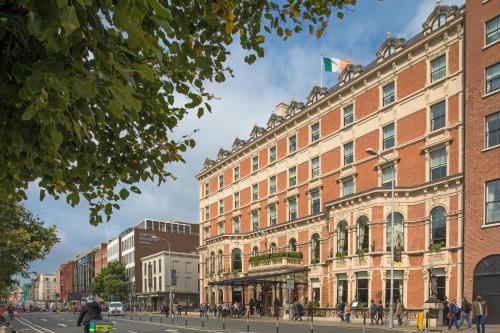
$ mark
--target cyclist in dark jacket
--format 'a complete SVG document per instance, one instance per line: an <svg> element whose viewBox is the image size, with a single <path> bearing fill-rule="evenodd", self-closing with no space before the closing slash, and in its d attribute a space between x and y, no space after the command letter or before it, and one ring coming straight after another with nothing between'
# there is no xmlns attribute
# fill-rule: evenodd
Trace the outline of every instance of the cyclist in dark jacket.
<svg viewBox="0 0 500 333"><path fill-rule="evenodd" d="M95 296L89 296L87 299L87 303L81 308L79 316L77 322L77 327L84 326L84 333L89 333L89 325L92 320L102 320L101 307L96 301Z"/></svg>

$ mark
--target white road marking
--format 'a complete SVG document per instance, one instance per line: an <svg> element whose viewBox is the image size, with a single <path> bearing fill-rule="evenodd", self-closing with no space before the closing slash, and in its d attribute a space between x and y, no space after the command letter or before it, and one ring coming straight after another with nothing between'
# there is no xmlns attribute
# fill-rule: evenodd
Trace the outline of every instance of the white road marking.
<svg viewBox="0 0 500 333"><path fill-rule="evenodd" d="M47 319L43 318L41 319L39 319L45 322L47 322Z"/></svg>
<svg viewBox="0 0 500 333"><path fill-rule="evenodd" d="M66 327L68 326L66 324L58 323L57 325L59 326Z"/></svg>
<svg viewBox="0 0 500 333"><path fill-rule="evenodd" d="M170 333L176 332L180 332L178 330L174 329L166 329L165 332L172 332Z"/></svg>
<svg viewBox="0 0 500 333"><path fill-rule="evenodd" d="M55 332L43 327L38 325L31 322L25 318L22 318L22 320L18 318L16 318L17 321L22 324L30 328L39 333L55 333Z"/></svg>
<svg viewBox="0 0 500 333"><path fill-rule="evenodd" d="M138 332L132 331L128 331L128 333L136 333Z"/></svg>

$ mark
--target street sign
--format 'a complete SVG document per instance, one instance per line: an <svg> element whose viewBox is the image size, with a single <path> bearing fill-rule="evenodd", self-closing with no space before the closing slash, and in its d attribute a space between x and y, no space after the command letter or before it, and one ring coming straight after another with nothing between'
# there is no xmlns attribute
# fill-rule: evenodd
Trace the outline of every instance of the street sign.
<svg viewBox="0 0 500 333"><path fill-rule="evenodd" d="M288 278L287 281L287 288L289 289L293 289L294 287L294 279L292 278Z"/></svg>

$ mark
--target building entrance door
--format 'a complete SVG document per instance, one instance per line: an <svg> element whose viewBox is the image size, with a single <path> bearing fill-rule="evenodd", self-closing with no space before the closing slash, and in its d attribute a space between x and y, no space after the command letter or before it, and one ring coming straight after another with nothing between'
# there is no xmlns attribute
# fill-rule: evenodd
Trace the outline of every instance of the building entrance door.
<svg viewBox="0 0 500 333"><path fill-rule="evenodd" d="M488 324L500 324L500 255L492 255L481 260L476 267L474 272L473 293L473 297L475 300L477 296L481 296L486 301L488 308L488 318L487 320Z"/></svg>

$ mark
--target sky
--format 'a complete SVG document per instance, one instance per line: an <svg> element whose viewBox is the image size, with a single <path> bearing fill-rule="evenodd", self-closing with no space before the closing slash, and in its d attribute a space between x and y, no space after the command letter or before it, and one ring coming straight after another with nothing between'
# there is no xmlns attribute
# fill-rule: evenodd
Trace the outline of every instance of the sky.
<svg viewBox="0 0 500 333"><path fill-rule="evenodd" d="M215 160L218 150L222 147L229 150L235 137L247 139L252 128L256 123L263 127L277 104L281 102L287 103L293 99L304 102L314 83L320 81L320 56L350 59L353 64L366 65L374 60L377 51L389 32L394 36L408 39L421 31L422 24L434 8L436 0L358 0L358 5L346 14L343 20L332 19L323 37L319 39L306 33L295 36L285 42L271 36L266 36L265 57L259 59L251 66L242 61L246 53L236 45L231 46L228 64L234 71L235 76L222 84L210 85L209 89L218 98L212 104L212 112L199 119L195 116L195 112L184 119L174 134L178 137L198 129L194 137L197 142L196 148L184 154L185 164L172 165L168 167L178 179L163 184L159 187L151 183L138 184L142 191L142 195L131 195L121 206L120 211L115 211L110 222L95 227L88 224L88 207L82 204L73 209L62 200L56 201L50 198L39 201L36 186L30 187L28 200L23 204L48 225L56 225L61 241L44 260L35 261L31 266L31 271L53 273L61 263L70 260L80 253L116 236L125 229L147 218L164 220L173 219L198 224L198 186L194 176L199 172L206 156ZM337 74L323 73L324 86L333 86L337 81ZM441 4L463 5L464 0L441 0Z"/></svg>

